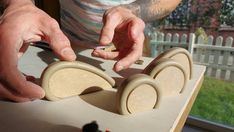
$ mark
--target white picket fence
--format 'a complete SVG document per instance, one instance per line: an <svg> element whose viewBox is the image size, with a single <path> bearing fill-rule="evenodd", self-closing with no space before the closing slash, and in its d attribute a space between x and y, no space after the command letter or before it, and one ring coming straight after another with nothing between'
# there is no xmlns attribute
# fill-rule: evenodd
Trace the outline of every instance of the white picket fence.
<svg viewBox="0 0 234 132"><path fill-rule="evenodd" d="M179 36L179 34L173 34L173 35L169 33L168 34L158 33L153 33L147 34L150 39L151 52L151 56L154 57L161 53L167 49L174 47L181 47L185 48L191 53L193 60L195 64L199 64L207 66L206 75L212 77L225 80L234 81L234 47L232 47L233 43L233 37L228 37L224 42L223 37L220 36L214 39L214 37L209 35L207 39L205 39L201 36L196 37L195 34L191 33L188 37L186 34Z"/></svg>

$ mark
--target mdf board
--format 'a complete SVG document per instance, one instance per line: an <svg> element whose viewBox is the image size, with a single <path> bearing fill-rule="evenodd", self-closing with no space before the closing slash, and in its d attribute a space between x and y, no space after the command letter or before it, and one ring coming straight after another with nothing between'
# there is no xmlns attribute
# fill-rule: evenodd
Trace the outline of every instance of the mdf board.
<svg viewBox="0 0 234 132"><path fill-rule="evenodd" d="M121 115L116 112L113 105L109 105L108 107L100 105L95 106L96 103L91 101L95 101L97 102L101 100L104 104L110 104L115 101L112 95L114 93L110 91L108 95L103 91L89 97L84 98L77 96L53 102L45 100L37 100L25 103L13 103L4 101L0 101L1 110L0 117L0 128L4 131L33 131L37 132L42 131L46 132L55 131L69 131L73 132L81 131L82 126L95 120L98 123L100 130L104 131L108 129L112 132L126 131L130 132L141 131L159 131L163 132L174 131L180 131L185 121L202 82L205 69L205 67L198 65L193 65L194 68L193 77L187 84L182 94L178 96L171 96L163 97L160 106L156 109L135 114L125 115ZM124 78L134 74L139 73L152 61L152 58L142 58L144 61L143 65L138 65L134 64L130 69L117 73L112 70L112 66L116 62L112 61L104 61L104 60L91 57L91 50L81 50L79 51L78 59L99 68L115 79L117 85L122 82ZM47 65L56 59L53 54L31 46L28 51L19 62L19 66L22 72L30 75L34 75L38 78Z"/></svg>

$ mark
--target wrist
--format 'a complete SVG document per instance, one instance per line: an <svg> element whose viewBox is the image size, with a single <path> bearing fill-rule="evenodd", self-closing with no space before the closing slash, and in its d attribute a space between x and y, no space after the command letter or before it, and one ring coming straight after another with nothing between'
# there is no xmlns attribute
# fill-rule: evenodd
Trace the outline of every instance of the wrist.
<svg viewBox="0 0 234 132"><path fill-rule="evenodd" d="M135 3L130 3L132 4L127 4L119 6L125 8L129 10L136 16L140 18L141 18L141 13L140 12L141 8L139 4Z"/></svg>

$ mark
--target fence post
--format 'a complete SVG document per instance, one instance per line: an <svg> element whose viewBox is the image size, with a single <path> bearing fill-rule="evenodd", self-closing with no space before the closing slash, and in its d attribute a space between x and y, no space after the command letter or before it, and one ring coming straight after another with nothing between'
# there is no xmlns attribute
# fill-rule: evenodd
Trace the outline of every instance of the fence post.
<svg viewBox="0 0 234 132"><path fill-rule="evenodd" d="M208 65L210 65L211 64L210 59L212 54L212 50L208 48L207 47L204 59L204 63ZM211 35L208 37L208 44L206 45L212 46L213 44L214 37ZM206 70L206 75L211 76L212 68L208 66Z"/></svg>
<svg viewBox="0 0 234 132"><path fill-rule="evenodd" d="M196 57L195 61L200 62L202 62L202 56L204 53L204 49L200 47L201 48L197 48L196 51ZM196 44L204 45L205 41L203 36L201 34L199 37L198 35L197 43Z"/></svg>
<svg viewBox="0 0 234 132"><path fill-rule="evenodd" d="M155 57L158 53L157 52L157 32L155 31L151 34L150 41L151 53L151 57Z"/></svg>
<svg viewBox="0 0 234 132"><path fill-rule="evenodd" d="M156 44L160 43L163 43L164 41L164 35L165 37L164 33L159 33L158 36L157 40L158 38L158 43ZM160 44L158 47L158 54L159 54L165 51L164 47L166 46Z"/></svg>
<svg viewBox="0 0 234 132"><path fill-rule="evenodd" d="M217 66L220 65L219 60L220 62L221 51L219 50L215 50L214 53L214 58L213 65L214 63L215 67L219 67ZM211 77L212 76L218 79L220 78L220 69L218 68L213 68L212 71ZM222 47L223 39L224 38L220 36L216 38L216 40L215 47Z"/></svg>
<svg viewBox="0 0 234 132"><path fill-rule="evenodd" d="M234 71L231 71L230 76L230 80L234 81ZM234 67L234 57L232 55L232 61L231 59L232 63L231 67ZM233 52L233 54L234 54L234 53Z"/></svg>
<svg viewBox="0 0 234 132"><path fill-rule="evenodd" d="M225 66L231 67L231 66L233 62L233 54L232 56L231 51L224 51L223 56L223 60L222 65L227 65ZM228 70L222 69L221 72L221 78L226 80L230 80L230 77L232 73L233 72ZM228 37L225 42L224 48L225 47L232 48L233 39L232 37ZM228 76L228 71L230 74L230 76Z"/></svg>
<svg viewBox="0 0 234 132"><path fill-rule="evenodd" d="M229 65L230 67L234 67L234 52L231 52L229 57L230 57L229 61ZM230 79L228 80L234 81L234 70L232 71L230 71ZM231 46L233 43L233 38L232 37L228 37L231 39L229 39Z"/></svg>
<svg viewBox="0 0 234 132"><path fill-rule="evenodd" d="M173 36L173 40L171 40L175 43L179 43L179 34L177 33L176 32Z"/></svg>
<svg viewBox="0 0 234 132"><path fill-rule="evenodd" d="M187 38L187 34L183 34L181 37L180 44L183 45L185 45L185 47L183 48L188 49ZM184 46L182 46L182 47L183 47Z"/></svg>
<svg viewBox="0 0 234 132"><path fill-rule="evenodd" d="M164 42L168 43L168 44L172 42L172 34L171 33L167 33L165 39L166 40ZM173 46L167 45L169 46L165 45L164 47L164 51L171 48Z"/></svg>
<svg viewBox="0 0 234 132"><path fill-rule="evenodd" d="M193 56L194 48L195 39L196 37L194 33L190 33L189 37L188 50L190 52L191 56Z"/></svg>

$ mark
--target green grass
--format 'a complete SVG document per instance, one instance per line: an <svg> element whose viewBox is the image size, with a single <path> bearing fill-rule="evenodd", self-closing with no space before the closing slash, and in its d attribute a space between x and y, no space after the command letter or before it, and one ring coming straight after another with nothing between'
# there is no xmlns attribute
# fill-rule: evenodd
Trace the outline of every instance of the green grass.
<svg viewBox="0 0 234 132"><path fill-rule="evenodd" d="M218 122L224 124L234 126L234 83L232 82L228 82L215 79L206 77L204 81L200 91L198 95L190 113L190 115L191 115L212 121Z"/></svg>

